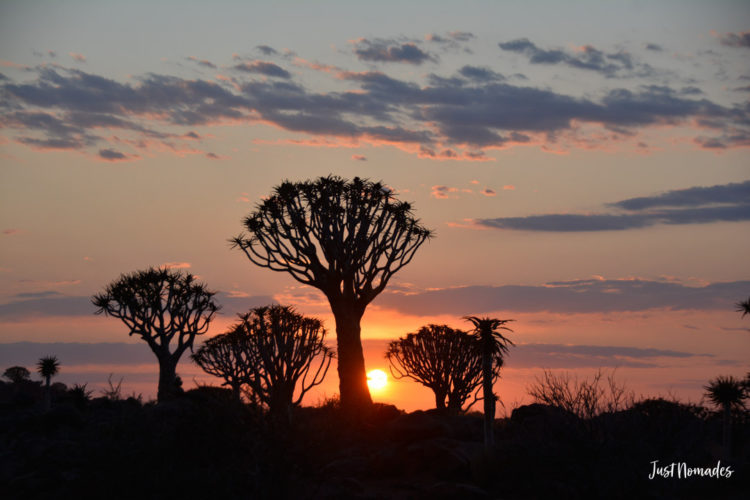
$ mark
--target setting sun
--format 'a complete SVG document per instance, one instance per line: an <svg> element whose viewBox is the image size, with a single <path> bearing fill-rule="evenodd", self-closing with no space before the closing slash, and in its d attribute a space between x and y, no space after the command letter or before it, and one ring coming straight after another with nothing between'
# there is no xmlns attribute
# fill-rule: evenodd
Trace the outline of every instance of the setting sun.
<svg viewBox="0 0 750 500"><path fill-rule="evenodd" d="M367 373L367 383L370 390L375 390L375 391L383 389L387 384L387 374L383 371L378 369L374 369Z"/></svg>

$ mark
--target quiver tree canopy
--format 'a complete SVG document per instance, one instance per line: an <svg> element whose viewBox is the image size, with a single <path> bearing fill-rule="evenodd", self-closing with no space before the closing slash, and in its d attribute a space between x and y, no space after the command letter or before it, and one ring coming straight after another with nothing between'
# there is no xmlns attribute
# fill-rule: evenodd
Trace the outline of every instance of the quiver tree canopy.
<svg viewBox="0 0 750 500"><path fill-rule="evenodd" d="M248 359L249 348L246 344L247 340L244 330L239 326L235 326L229 332L215 336L207 340L190 356L206 373L224 379L224 385L229 385L236 400L240 400L241 389L249 377L249 366L253 360Z"/></svg>
<svg viewBox="0 0 750 500"><path fill-rule="evenodd" d="M243 221L247 232L232 240L235 247L239 247L254 264L273 270L287 272L299 282L319 288L329 300L336 322L341 403L347 409L371 405L366 379L360 335L360 321L366 307L386 286L393 275L411 261L416 251L432 234L413 216L410 204L396 199L392 191L381 183L355 178L351 182L334 175L303 182L284 182Z"/></svg>
<svg viewBox="0 0 750 500"><path fill-rule="evenodd" d="M482 381L481 351L475 337L469 333L443 325L430 324L397 340L390 342L386 355L392 375L397 379L407 377L431 389L435 395L437 409L446 409L445 398L449 398L447 408L454 412L461 411L466 400L480 385Z"/></svg>
<svg viewBox="0 0 750 500"><path fill-rule="evenodd" d="M107 286L103 292L94 296L91 301L98 308L95 314L103 314L121 319L129 329L129 335L138 335L147 343L158 359L160 366L158 397L160 401L171 398L177 391L176 366L181 356L189 347L192 351L195 336L205 333L219 307L214 300L215 292L210 291L191 274L167 268L151 268L128 274L124 274Z"/></svg>
<svg viewBox="0 0 750 500"><path fill-rule="evenodd" d="M324 344L326 332L320 320L300 315L288 306L273 306L256 308L241 316L239 324L234 328L231 339L240 345L244 353L238 358L244 365L245 380L254 395L276 416L291 417L291 406L299 404L310 389L323 381L330 365L334 353Z"/></svg>

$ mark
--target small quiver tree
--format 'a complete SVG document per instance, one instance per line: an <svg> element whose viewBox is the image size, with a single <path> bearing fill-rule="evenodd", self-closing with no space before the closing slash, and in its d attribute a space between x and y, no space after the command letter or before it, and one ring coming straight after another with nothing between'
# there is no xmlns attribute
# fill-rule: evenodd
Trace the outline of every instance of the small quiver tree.
<svg viewBox="0 0 750 500"><path fill-rule="evenodd" d="M484 428L485 450L489 453L494 446L494 423L497 397L493 390L493 385L500 375L500 369L504 363L504 357L508 351L508 345L515 345L499 331L502 330L513 331L504 325L513 321L484 317L466 316L465 319L474 325L474 336L479 345L479 350L482 362L482 386L484 413Z"/></svg>
<svg viewBox="0 0 750 500"><path fill-rule="evenodd" d="M421 327L416 333L411 333L390 343L385 356L388 360L391 373L395 379L409 378L431 389L435 395L436 408L456 413L462 411L464 404L471 394L478 388L482 381L481 358L475 338L467 332L451 328L446 325L431 325ZM446 396L449 402L446 407Z"/></svg>
<svg viewBox="0 0 750 500"><path fill-rule="evenodd" d="M432 234L412 214L410 204L396 199L391 190L382 184L355 178L351 182L334 175L303 182L284 182L243 221L247 232L231 240L234 246L241 249L253 264L276 271L289 273L297 281L321 290L328 300L336 323L338 368L341 404L344 409L355 413L370 407L372 402L368 387L361 338L361 320L369 303L384 290L391 277L410 262L417 250Z"/></svg>
<svg viewBox="0 0 750 500"><path fill-rule="evenodd" d="M95 312L119 318L130 329L129 335L138 334L148 345L157 357L159 364L159 380L157 397L160 402L174 398L179 391L179 385L176 370L177 363L187 348L192 350L195 336L206 332L212 319L220 307L213 300L215 292L209 291L204 284L198 283L193 275L168 268L150 268L123 275L108 286L102 293L94 296L91 301L99 309Z"/></svg>
<svg viewBox="0 0 750 500"><path fill-rule="evenodd" d="M59 371L60 364L56 356L45 356L47 357L40 358L37 364L37 371L45 381L44 400L44 406L47 411L51 408L51 378L55 376Z"/></svg>
<svg viewBox="0 0 750 500"><path fill-rule="evenodd" d="M252 362L247 357L251 351L247 345L247 336L243 334L245 330L238 324L226 333L218 335L209 339L190 356L206 373L224 379L224 384L229 386L236 401L241 402L241 389L250 376L248 368Z"/></svg>
<svg viewBox="0 0 750 500"><path fill-rule="evenodd" d="M300 404L305 394L313 387L322 383L330 365L333 354L324 343L326 331L318 319L301 316L288 306L273 305L253 309L241 316L236 330L246 338L242 344L246 351L241 359L247 363L245 367L248 374L246 381L254 395L267 406L271 415L276 419L290 421L293 406ZM317 365L312 368L317 357Z"/></svg>

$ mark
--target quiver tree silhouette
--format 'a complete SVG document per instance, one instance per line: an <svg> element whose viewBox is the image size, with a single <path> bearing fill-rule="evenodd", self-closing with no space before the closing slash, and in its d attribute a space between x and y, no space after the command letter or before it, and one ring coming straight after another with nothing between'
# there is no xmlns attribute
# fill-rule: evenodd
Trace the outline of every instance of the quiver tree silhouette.
<svg viewBox="0 0 750 500"><path fill-rule="evenodd" d="M322 324L318 319L302 316L288 306L273 305L253 309L240 317L240 321L234 330L232 337L245 351L237 360L245 363L243 369L247 374L245 380L254 395L267 406L271 415L278 419L291 420L292 406L299 405L306 393L324 380L334 354L324 343L326 332ZM317 357L317 365L312 368Z"/></svg>
<svg viewBox="0 0 750 500"><path fill-rule="evenodd" d="M161 402L173 398L180 390L175 368L181 356L188 348L192 350L195 336L205 333L219 307L214 301L215 292L209 291L204 284L198 283L193 275L166 268L150 268L121 276L106 287L105 291L92 297L93 304L98 308L96 314L103 314L120 319L130 330L129 335L137 334L145 341L157 357L160 369L157 399Z"/></svg>
<svg viewBox="0 0 750 500"><path fill-rule="evenodd" d="M295 280L319 289L328 299L336 324L340 398L343 409L355 411L371 407L372 401L366 381L360 322L367 306L386 286L392 276L411 261L416 251L433 234L412 215L410 204L395 199L392 191L382 184L358 178L349 181L333 175L303 182L284 182L243 221L247 232L233 239L233 246L241 249L253 264L276 271L289 273Z"/></svg>
<svg viewBox="0 0 750 500"><path fill-rule="evenodd" d="M3 376L15 384L18 384L30 379L31 372L27 368L20 366L13 366L8 368L4 371Z"/></svg>
<svg viewBox="0 0 750 500"><path fill-rule="evenodd" d="M238 325L226 333L218 335L209 339L190 356L206 373L224 379L224 384L229 386L236 401L241 401L241 389L250 376L248 368L253 361L247 357L251 351L247 345L247 338L242 327Z"/></svg>
<svg viewBox="0 0 750 500"><path fill-rule="evenodd" d="M44 405L46 410L49 410L51 406L51 378L55 376L59 371L60 364L56 356L47 356L39 359L37 366L37 371L45 379Z"/></svg>
<svg viewBox="0 0 750 500"><path fill-rule="evenodd" d="M736 305L736 311L738 312L742 312L742 319L743 317L744 319L745 315L750 315L750 298L746 299L748 300L737 302Z"/></svg>
<svg viewBox="0 0 750 500"><path fill-rule="evenodd" d="M475 337L478 343L482 361L482 387L484 411L484 429L485 449L488 453L494 446L494 421L497 398L493 391L493 383L500 375L500 369L504 363L504 357L508 351L508 345L515 345L498 330L513 331L504 325L514 320L503 320L489 317L481 318L473 316L468 316L463 318L471 322L474 326Z"/></svg>
<svg viewBox="0 0 750 500"><path fill-rule="evenodd" d="M722 436L725 458L730 458L731 454L731 429L732 417L731 413L732 409L740 409L744 407L743 403L747 396L743 381L737 379L732 376L719 376L712 380L704 387L706 395L711 402L722 409L723 413L723 431Z"/></svg>
<svg viewBox="0 0 750 500"><path fill-rule="evenodd" d="M482 359L475 337L466 332L443 325L430 324L421 328L415 333L411 333L390 343L385 356L388 360L391 373L396 379L407 377L431 389L435 395L436 409L461 412L464 404L471 394L478 388L482 381ZM446 407L446 397L449 401Z"/></svg>

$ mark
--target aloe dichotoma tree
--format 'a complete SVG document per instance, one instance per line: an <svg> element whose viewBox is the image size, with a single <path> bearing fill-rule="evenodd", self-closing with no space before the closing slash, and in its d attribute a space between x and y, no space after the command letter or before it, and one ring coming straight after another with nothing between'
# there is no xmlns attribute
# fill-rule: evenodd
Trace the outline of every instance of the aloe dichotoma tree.
<svg viewBox="0 0 750 500"><path fill-rule="evenodd" d="M341 407L354 411L369 407L372 403L366 380L360 321L369 303L383 291L393 275L411 261L416 251L433 234L412 215L411 204L395 199L392 191L382 184L357 178L349 181L333 175L303 182L284 182L243 221L247 232L231 240L234 246L241 249L253 264L276 271L289 273L295 280L319 289L328 299L336 323L338 368Z"/></svg>
<svg viewBox="0 0 750 500"><path fill-rule="evenodd" d="M429 388L434 392L437 409L450 411L456 413L462 411L464 403L482 382L482 369L481 356L475 337L466 332L451 328L446 325L437 325L432 324L422 327L416 332L390 342L386 353L391 373L396 379L407 377ZM446 397L449 401L446 407Z"/></svg>
<svg viewBox="0 0 750 500"><path fill-rule="evenodd" d="M214 300L215 292L210 291L191 274L167 268L150 268L128 274L124 274L107 286L103 292L92 297L93 304L98 308L96 313L119 318L130 330L129 335L138 335L147 343L158 359L160 371L157 397L160 402L173 398L179 392L175 366L186 349L192 349L195 336L205 333L219 307Z"/></svg>
<svg viewBox="0 0 750 500"><path fill-rule="evenodd" d="M236 328L237 335L242 337L241 345L245 352L241 358L245 365L246 377L244 381L260 402L267 406L272 416L290 421L292 407L301 403L304 396L311 388L323 382L334 354L325 344L326 332L320 320L298 314L289 306L274 305L256 308L240 316L240 321Z"/></svg>
<svg viewBox="0 0 750 500"><path fill-rule="evenodd" d="M241 328L235 326L229 331L211 338L206 341L190 356L206 373L224 379L224 384L229 386L236 401L241 401L241 390L248 377L248 366L250 362L247 357L246 339Z"/></svg>

